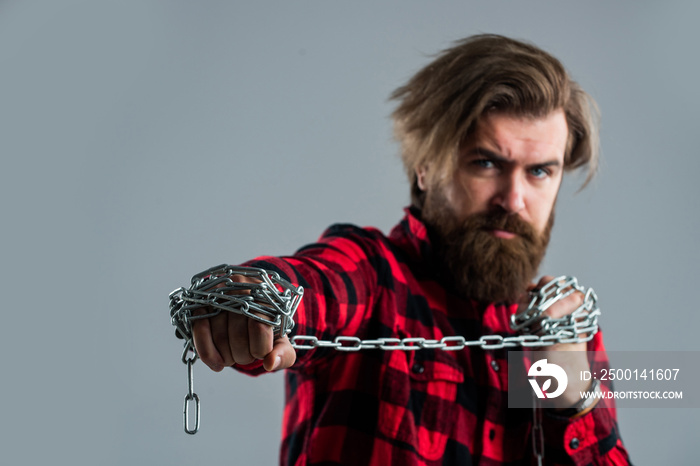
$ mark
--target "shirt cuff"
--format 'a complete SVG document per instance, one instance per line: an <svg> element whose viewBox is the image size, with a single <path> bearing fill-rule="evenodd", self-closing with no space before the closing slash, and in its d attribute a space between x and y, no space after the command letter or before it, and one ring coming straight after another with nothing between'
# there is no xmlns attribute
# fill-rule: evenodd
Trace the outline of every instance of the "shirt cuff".
<svg viewBox="0 0 700 466"><path fill-rule="evenodd" d="M263 359L258 359L253 362L245 365L237 364L231 367L236 370L251 376L256 376L262 374L267 373L263 366Z"/></svg>

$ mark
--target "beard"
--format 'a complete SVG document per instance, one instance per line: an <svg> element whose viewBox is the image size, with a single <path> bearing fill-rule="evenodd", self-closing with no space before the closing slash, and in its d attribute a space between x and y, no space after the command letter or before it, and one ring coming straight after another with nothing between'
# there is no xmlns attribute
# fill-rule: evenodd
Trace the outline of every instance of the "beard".
<svg viewBox="0 0 700 466"><path fill-rule="evenodd" d="M441 191L433 189L428 192L422 212L422 217L432 234L436 252L448 270L460 295L484 302L517 302L527 290L535 277L546 251L554 221L554 207L542 234L538 232L517 214L509 213L499 207L490 212L472 214L465 219L459 219L449 208L445 198ZM499 238L491 234L492 230L502 230L517 234L512 238Z"/></svg>

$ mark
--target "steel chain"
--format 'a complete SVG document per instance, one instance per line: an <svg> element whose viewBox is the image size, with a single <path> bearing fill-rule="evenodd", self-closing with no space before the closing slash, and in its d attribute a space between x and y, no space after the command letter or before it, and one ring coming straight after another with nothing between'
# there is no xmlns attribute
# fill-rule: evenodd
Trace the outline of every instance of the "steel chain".
<svg viewBox="0 0 700 466"><path fill-rule="evenodd" d="M276 273L257 268L230 266L224 264L211 268L192 277L190 288L180 287L169 294L171 323L176 327L176 335L185 340L183 352L181 358L182 362L187 365L188 381L188 392L184 399L183 416L184 431L189 434L194 434L199 430L200 420L200 399L194 391L193 372L192 367L198 357L192 336L192 321L213 317L224 311L236 313L273 327L275 335L287 335L294 326L293 316L303 295L303 288L294 286L282 278ZM234 274L251 278L256 282L240 282L233 279ZM190 427L190 403L194 403L194 427ZM207 308L207 312L195 314L194 311Z"/></svg>
<svg viewBox="0 0 700 466"><path fill-rule="evenodd" d="M292 337L291 342L293 347L298 350L307 350L317 348L332 348L338 351L351 352L369 349L414 351L421 349L438 349L446 351L457 351L469 347L479 347L486 350L493 350L514 347L544 347L562 343L579 343L591 340L598 329L597 321L600 314L595 291L581 287L575 277L560 276L554 279L538 290L531 291L529 304L525 311L511 316L511 329L522 334L515 336L485 335L476 340L467 341L463 336L446 336L439 340L416 337L402 338L384 338L365 340L351 336L339 336L332 340L319 340L316 336L300 335ZM552 318L545 314L546 309L577 291L583 294L583 303L569 315L561 318Z"/></svg>
<svg viewBox="0 0 700 466"><path fill-rule="evenodd" d="M200 418L200 401L198 395L194 392L193 369L193 365L197 358L192 358L187 361L188 377L188 392L184 399L183 416L183 422L185 433L193 435L199 430ZM189 416L189 403L193 400L195 407L195 414L194 427L190 429Z"/></svg>
<svg viewBox="0 0 700 466"><path fill-rule="evenodd" d="M595 292L578 284L577 278L561 275L538 289L531 291L529 305L524 311L511 315L511 329L521 334L513 336L485 335L476 340L467 340L462 336L445 336L438 340L418 337L398 338L383 338L364 340L354 336L338 336L331 340L322 340L310 335L297 335L292 337L291 344L296 350L308 350L318 348L330 348L342 352L354 352L363 350L408 351L435 349L446 351L458 351L468 347L478 347L485 350L519 347L545 347L560 343L579 343L591 340L598 331L597 321L600 313ZM275 335L287 335L294 326L293 316L303 295L303 287L296 287L275 273L258 268L223 265L212 268L193 276L189 288L178 288L169 295L171 323L176 327L176 335L185 340L181 361L188 367L188 393L185 397L183 413L185 433L194 434L199 430L200 410L199 398L193 390L192 366L198 357L193 341L191 322L212 317L223 311L239 314L272 327ZM583 297L581 305L569 315L559 318L550 317L544 313L550 306L576 292L580 292ZM189 427L189 402L195 403L195 417L194 428ZM234 274L254 279L255 283L234 281ZM193 314L195 310L207 308L207 313Z"/></svg>

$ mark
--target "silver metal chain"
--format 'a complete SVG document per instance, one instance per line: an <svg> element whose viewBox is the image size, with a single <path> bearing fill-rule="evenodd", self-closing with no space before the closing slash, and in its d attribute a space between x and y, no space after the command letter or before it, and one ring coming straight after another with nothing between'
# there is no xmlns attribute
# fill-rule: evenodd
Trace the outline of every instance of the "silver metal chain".
<svg viewBox="0 0 700 466"><path fill-rule="evenodd" d="M544 347L562 343L577 343L590 341L598 330L597 322L600 312L593 289L582 287L574 277L559 276L540 288L530 292L530 302L525 310L511 316L511 329L520 333L513 336L485 335L476 340L467 340L462 336L447 336L438 340L418 337L365 339L353 336L338 336L331 340L321 340L311 335L296 335L290 340L296 350L308 350L316 348L331 348L345 353L364 350L413 351L424 349L437 349L445 351L458 351L470 346L490 350L514 347ZM183 412L185 433L192 434L198 432L200 420L200 401L193 389L192 366L198 357L192 337L192 321L217 316L222 311L233 312L271 326L275 335L287 335L294 326L293 317L303 295L303 288L294 286L276 273L257 268L220 265L193 276L189 288L178 288L169 295L171 323L176 327L176 334L185 340L182 362L188 367L188 393L185 397ZM583 303L569 315L559 318L551 317L545 313L553 304L579 291L583 296ZM535 407L533 434L541 437L541 424ZM194 427L190 429L190 401L195 403ZM539 441L539 448L534 449L539 459L543 453L543 442ZM254 279L253 283L233 277L237 275Z"/></svg>
<svg viewBox="0 0 700 466"><path fill-rule="evenodd" d="M187 360L188 380L188 392L184 399L183 416L183 424L185 432L193 435L199 430L200 418L200 401L198 395L194 392L193 369L193 365L196 360L196 357L192 357ZM189 410L190 402L194 402L195 409L194 420L194 427L190 428L189 421Z"/></svg>
<svg viewBox="0 0 700 466"><path fill-rule="evenodd" d="M189 434L194 434L199 430L200 420L200 399L194 391L193 373L192 366L198 358L192 335L192 321L214 317L222 311L237 313L272 327L275 335L287 335L294 326L293 316L303 295L303 288L294 286L276 273L257 268L230 266L224 264L211 268L192 277L190 288L180 287L169 294L171 323L176 327L176 335L185 340L183 352L181 358L182 362L187 365L188 375L188 392L184 399L183 416L184 431ZM194 403L194 427L190 427L190 403ZM233 276L250 277L255 282L241 281Z"/></svg>
<svg viewBox="0 0 700 466"><path fill-rule="evenodd" d="M332 348L338 351L352 352L371 349L413 351L421 349L438 349L446 351L458 351L468 347L479 347L485 350L493 350L512 347L544 347L562 343L578 343L588 341L593 338L598 329L597 320L600 314L597 304L597 297L593 290L582 287L574 277L561 276L551 281L543 287L530 293L530 302L525 311L511 316L511 329L522 334L513 336L485 335L476 340L467 341L464 336L446 336L439 340L416 337L402 338L384 338L365 340L352 336L338 336L333 340L319 340L316 336L298 335L291 338L292 346L300 351L317 348ZM561 318L553 318L544 313L550 306L576 292L581 292L584 296L582 304L569 315Z"/></svg>

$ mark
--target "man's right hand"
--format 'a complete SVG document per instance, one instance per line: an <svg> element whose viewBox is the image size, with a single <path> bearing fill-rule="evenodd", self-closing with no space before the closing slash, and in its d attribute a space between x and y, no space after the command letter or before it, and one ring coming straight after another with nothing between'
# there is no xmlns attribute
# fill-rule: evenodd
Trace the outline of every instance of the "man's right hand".
<svg viewBox="0 0 700 466"><path fill-rule="evenodd" d="M214 371L219 372L224 368L235 364L246 365L259 359L263 359L263 366L268 372L287 368L292 366L296 359L296 352L286 336L274 338L272 327L239 314L223 311L217 315L206 319L192 321L192 332L196 350L201 360ZM231 279L238 282L256 283L258 280L235 274ZM203 308L201 314L207 313Z"/></svg>

